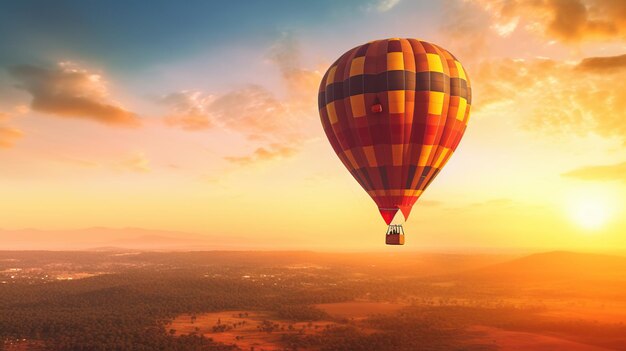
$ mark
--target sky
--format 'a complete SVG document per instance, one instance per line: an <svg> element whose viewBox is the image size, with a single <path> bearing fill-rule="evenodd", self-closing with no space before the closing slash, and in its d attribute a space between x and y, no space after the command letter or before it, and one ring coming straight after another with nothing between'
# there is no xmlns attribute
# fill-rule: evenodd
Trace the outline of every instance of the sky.
<svg viewBox="0 0 626 351"><path fill-rule="evenodd" d="M626 50L626 2L618 0L461 0L427 1L392 0L344 1L126 1L0 1L0 199L0 229L62 230L95 227L134 227L236 237L278 249L349 250L536 250L561 249L626 252ZM340 163L324 135L317 109L317 89L328 66L345 51L372 40L391 37L420 38L447 48L464 64L473 86L473 105L468 129L456 153L415 206L406 225L406 247L384 247L385 225L374 203Z"/></svg>

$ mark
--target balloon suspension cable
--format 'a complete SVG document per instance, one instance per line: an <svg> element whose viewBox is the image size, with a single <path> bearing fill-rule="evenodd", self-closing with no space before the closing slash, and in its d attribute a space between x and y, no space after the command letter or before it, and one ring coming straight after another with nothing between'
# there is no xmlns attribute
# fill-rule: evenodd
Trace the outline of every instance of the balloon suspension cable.
<svg viewBox="0 0 626 351"><path fill-rule="evenodd" d="M390 226L389 224L386 234L389 235L404 235L404 232L403 227L401 224L395 225L396 224L391 224Z"/></svg>

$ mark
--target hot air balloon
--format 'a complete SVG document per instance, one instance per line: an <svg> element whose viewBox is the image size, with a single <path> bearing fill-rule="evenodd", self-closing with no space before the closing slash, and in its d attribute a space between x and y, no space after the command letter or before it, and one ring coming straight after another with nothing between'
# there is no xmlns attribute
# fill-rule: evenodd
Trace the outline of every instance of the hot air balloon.
<svg viewBox="0 0 626 351"><path fill-rule="evenodd" d="M320 84L318 100L319 111L323 128L336 154L352 175L374 201L387 225L386 245L404 245L404 230L402 225L409 216L413 205L445 165L457 147L464 133L468 122L471 102L471 90L469 80L461 63L448 51L434 44L415 39L394 38L373 41L349 50L330 66Z"/></svg>

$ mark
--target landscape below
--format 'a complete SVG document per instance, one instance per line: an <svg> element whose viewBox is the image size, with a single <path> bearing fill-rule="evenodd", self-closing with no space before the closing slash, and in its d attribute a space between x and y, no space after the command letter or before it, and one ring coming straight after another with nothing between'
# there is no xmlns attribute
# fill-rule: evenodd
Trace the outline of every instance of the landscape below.
<svg viewBox="0 0 626 351"><path fill-rule="evenodd" d="M553 252L517 257L506 255L416 253L330 253L242 251L148 252L110 248L96 251L0 251L0 350L352 350L549 350L564 349L576 351L626 350L626 257L596 254Z"/></svg>

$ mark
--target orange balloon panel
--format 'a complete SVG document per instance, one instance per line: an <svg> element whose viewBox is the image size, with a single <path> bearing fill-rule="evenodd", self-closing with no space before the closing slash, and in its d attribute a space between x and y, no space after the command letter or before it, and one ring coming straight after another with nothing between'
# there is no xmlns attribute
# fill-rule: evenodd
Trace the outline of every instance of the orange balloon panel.
<svg viewBox="0 0 626 351"><path fill-rule="evenodd" d="M407 219L413 205L447 162L457 147L466 128L469 116L471 101L471 88L463 66L450 52L436 45L415 39L402 39L394 38L369 42L346 52L327 70L319 89L319 110L324 130L334 150L350 172L376 203L386 223L390 224L399 209Z"/></svg>

